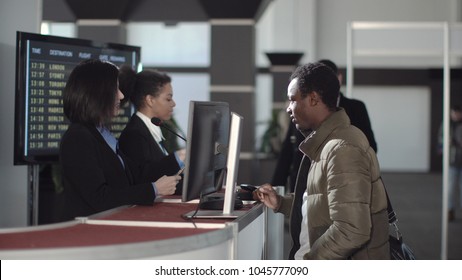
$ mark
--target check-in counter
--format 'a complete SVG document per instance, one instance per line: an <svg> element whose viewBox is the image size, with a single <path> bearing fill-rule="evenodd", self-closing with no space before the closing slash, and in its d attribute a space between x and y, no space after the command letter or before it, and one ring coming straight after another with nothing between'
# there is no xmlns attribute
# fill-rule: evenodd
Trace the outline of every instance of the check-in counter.
<svg viewBox="0 0 462 280"><path fill-rule="evenodd" d="M92 216L79 218L73 221L48 225L0 230L0 259L170 259L283 259L283 235L277 234L278 228L283 229L283 217L267 209L264 205L257 203L246 203L237 218L223 218L189 219L183 218L183 214L193 211L197 207L197 203L181 203L174 200L157 202L150 206L127 206L109 210Z"/></svg>

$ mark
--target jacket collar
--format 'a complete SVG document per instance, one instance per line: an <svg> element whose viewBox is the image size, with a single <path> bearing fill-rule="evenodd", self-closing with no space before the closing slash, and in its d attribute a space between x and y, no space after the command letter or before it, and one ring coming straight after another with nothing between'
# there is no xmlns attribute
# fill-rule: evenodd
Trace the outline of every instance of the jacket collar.
<svg viewBox="0 0 462 280"><path fill-rule="evenodd" d="M137 111L136 114L143 122L145 124L153 138L157 141L155 142L160 142L164 140L165 139L162 134L161 128L158 126L154 125L151 121L151 119L139 111Z"/></svg>
<svg viewBox="0 0 462 280"><path fill-rule="evenodd" d="M91 124L78 123L74 123L72 124L79 125L80 125L88 129L93 136L95 136L95 137L98 141L102 143L106 143L105 139L104 138L101 134L97 127L95 125Z"/></svg>
<svg viewBox="0 0 462 280"><path fill-rule="evenodd" d="M299 149L309 157L313 159L316 154L325 141L333 131L337 129L338 127L350 125L350 120L343 108L338 108L338 110L330 115L326 120L324 120L318 128L310 133L302 143L300 144Z"/></svg>

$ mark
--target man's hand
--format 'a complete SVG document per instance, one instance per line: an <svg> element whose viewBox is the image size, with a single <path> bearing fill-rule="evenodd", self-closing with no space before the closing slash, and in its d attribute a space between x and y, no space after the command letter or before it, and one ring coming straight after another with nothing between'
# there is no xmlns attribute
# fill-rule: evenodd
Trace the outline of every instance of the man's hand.
<svg viewBox="0 0 462 280"><path fill-rule="evenodd" d="M274 210L275 209L279 206L279 200L280 200L279 196L270 184L265 184L256 189L253 193L254 199L263 203L269 208Z"/></svg>

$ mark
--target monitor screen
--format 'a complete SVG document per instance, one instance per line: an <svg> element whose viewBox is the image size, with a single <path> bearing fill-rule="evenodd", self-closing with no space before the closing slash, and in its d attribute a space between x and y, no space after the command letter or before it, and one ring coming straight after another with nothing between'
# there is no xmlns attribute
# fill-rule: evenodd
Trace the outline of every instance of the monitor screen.
<svg viewBox="0 0 462 280"><path fill-rule="evenodd" d="M63 90L70 73L77 64L86 59L99 59L109 61L118 66L128 64L137 69L140 62L140 47L126 45L106 43L99 43L88 40L52 36L21 32L17 32L16 51L15 116L15 142L14 165L29 164L38 164L58 161L59 145L61 137L68 127L68 122L64 115L63 108ZM121 133L133 112L132 106L128 102L121 110L120 115L114 120L111 128L116 137Z"/></svg>
<svg viewBox="0 0 462 280"><path fill-rule="evenodd" d="M186 157L183 184L182 201L185 202L216 192L222 188L226 175L227 153L230 125L230 111L228 103L222 102L194 101L190 101L188 125Z"/></svg>
<svg viewBox="0 0 462 280"><path fill-rule="evenodd" d="M225 193L223 212L224 215L228 215L232 213L234 209L236 190L236 184L238 172L240 150L242 134L242 129L243 117L234 112L231 112L231 118L229 138L229 143L227 157L227 175L225 181L226 192Z"/></svg>

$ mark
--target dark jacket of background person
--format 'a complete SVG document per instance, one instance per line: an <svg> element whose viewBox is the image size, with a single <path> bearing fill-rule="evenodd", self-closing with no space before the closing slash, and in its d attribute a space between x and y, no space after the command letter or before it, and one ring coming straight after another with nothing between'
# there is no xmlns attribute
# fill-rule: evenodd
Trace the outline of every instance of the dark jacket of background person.
<svg viewBox="0 0 462 280"><path fill-rule="evenodd" d="M125 154L130 155L130 158L134 163L139 172L134 181L138 183L155 181L164 175L170 176L175 174L179 169L178 163L173 152L166 156L161 149L142 120L135 114L134 114L121 134L119 141L119 147Z"/></svg>
<svg viewBox="0 0 462 280"><path fill-rule="evenodd" d="M60 157L63 173L63 180L65 188L65 206L62 219L67 220L80 216L86 216L124 205L136 204L143 205L152 205L155 197L153 186L149 183L133 185L130 163L126 157L120 155L125 163L124 167L119 158L109 146L99 132L94 126L77 123L72 123L61 140Z"/></svg>
<svg viewBox="0 0 462 280"><path fill-rule="evenodd" d="M272 177L271 184L275 186L284 186L288 185L289 189L286 191L293 192L295 188L295 184L300 164L303 157L303 153L299 149L299 145L305 138L301 132L296 129L295 125L291 122L289 122L289 126L284 140L282 143L281 149L277 160L275 170Z"/></svg>
<svg viewBox="0 0 462 280"><path fill-rule="evenodd" d="M365 105L361 100L349 98L345 97L340 91L340 96L339 107L345 108L345 111L350 119L352 125L353 125L360 129L365 135L369 143L373 150L377 153L378 149L377 145L372 128L368 112Z"/></svg>

